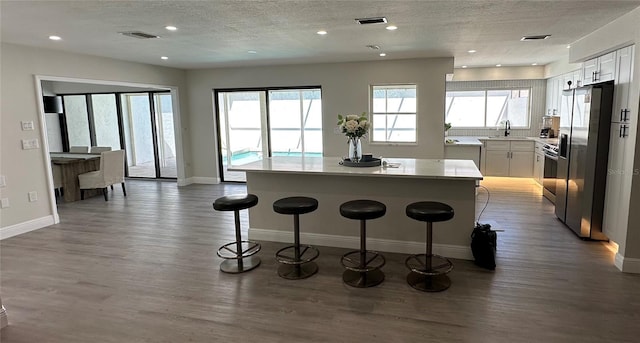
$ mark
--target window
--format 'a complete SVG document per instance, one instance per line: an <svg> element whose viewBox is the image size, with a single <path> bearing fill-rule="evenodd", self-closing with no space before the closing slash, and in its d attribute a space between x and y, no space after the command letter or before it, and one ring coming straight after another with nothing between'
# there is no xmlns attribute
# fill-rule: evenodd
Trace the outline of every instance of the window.
<svg viewBox="0 0 640 343"><path fill-rule="evenodd" d="M320 87L311 86L296 88L274 88L215 90L218 124L218 132L220 152L220 168L223 181L246 181L246 176L244 172L231 171L227 170L227 165L242 164L260 160L265 156L297 156L318 157L322 156L322 100Z"/></svg>
<svg viewBox="0 0 640 343"><path fill-rule="evenodd" d="M416 85L394 85L392 86L372 86L372 112L371 118L373 131L372 136L372 142L416 142L416 118L417 98Z"/></svg>
<svg viewBox="0 0 640 343"><path fill-rule="evenodd" d="M522 88L518 89L477 90L469 91L448 91L446 94L445 122L451 123L452 127L467 127L482 128L486 127L493 128L501 125L504 121L509 120L512 128L516 127L525 128L529 127L530 98L529 100L530 89Z"/></svg>

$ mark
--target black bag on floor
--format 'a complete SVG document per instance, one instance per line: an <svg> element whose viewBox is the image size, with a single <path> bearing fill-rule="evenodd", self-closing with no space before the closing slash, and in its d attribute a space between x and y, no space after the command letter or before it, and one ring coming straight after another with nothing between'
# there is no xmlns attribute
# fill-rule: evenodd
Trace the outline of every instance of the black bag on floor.
<svg viewBox="0 0 640 343"><path fill-rule="evenodd" d="M487 269L494 270L496 266L495 261L497 246L497 235L496 231L492 230L490 224L477 224L471 235L471 247L476 265Z"/></svg>

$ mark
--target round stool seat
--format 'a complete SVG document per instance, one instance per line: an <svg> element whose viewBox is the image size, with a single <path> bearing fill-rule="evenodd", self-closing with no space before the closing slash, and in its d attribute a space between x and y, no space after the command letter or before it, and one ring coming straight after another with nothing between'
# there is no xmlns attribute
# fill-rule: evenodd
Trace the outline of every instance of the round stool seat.
<svg viewBox="0 0 640 343"><path fill-rule="evenodd" d="M213 204L213 209L220 211L233 211L245 209L255 206L258 202L258 196L251 194L239 194L237 195L230 195L224 196L215 200Z"/></svg>
<svg viewBox="0 0 640 343"><path fill-rule="evenodd" d="M450 220L454 217L454 212L453 208L446 204L438 202L422 201L424 202L417 202L409 204L406 208L406 215L409 217L419 221L430 222L438 222Z"/></svg>
<svg viewBox="0 0 640 343"><path fill-rule="evenodd" d="M378 218L384 216L386 212L386 206L382 203L377 201L371 200L354 200L343 203L340 207L340 214L344 217L351 219L362 220L366 220Z"/></svg>
<svg viewBox="0 0 640 343"><path fill-rule="evenodd" d="M273 204L273 208L275 212L282 214L287 214L291 215L296 214L303 214L308 213L314 211L318 208L318 202L316 199L308 197L288 197L277 200Z"/></svg>

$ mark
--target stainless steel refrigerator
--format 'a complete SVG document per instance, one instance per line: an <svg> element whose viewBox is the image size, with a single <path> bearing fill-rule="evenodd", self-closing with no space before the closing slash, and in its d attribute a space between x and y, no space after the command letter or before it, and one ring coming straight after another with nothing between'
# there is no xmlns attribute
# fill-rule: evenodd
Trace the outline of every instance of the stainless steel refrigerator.
<svg viewBox="0 0 640 343"><path fill-rule="evenodd" d="M608 155L610 135L610 125L613 103L613 82L606 82L564 91L562 97L557 172L556 199L555 208L556 216L577 234L582 239L605 240L609 239L602 233L602 222L607 172Z"/></svg>

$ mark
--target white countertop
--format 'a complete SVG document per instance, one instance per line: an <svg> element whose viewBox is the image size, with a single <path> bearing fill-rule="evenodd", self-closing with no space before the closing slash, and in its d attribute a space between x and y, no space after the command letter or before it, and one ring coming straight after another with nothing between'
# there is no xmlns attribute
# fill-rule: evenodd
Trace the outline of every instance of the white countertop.
<svg viewBox="0 0 640 343"><path fill-rule="evenodd" d="M466 136L447 136L449 137L445 137L445 146L476 146L480 147L484 144L476 137Z"/></svg>
<svg viewBox="0 0 640 343"><path fill-rule="evenodd" d="M469 137L463 136L452 137L456 139L465 138L469 138L476 139L480 141L493 140L529 140L539 142L545 144L558 144L559 138L550 138L530 137L508 136L507 137L501 136L496 137L482 136Z"/></svg>
<svg viewBox="0 0 640 343"><path fill-rule="evenodd" d="M348 167L338 164L342 160L337 157L272 157L242 165L229 165L228 170L235 171L274 173L317 174L378 177L404 177L428 179L459 180L483 180L482 175L472 160L461 160L445 159L441 160L429 159L384 158L388 163L399 164L397 168L379 166L375 167Z"/></svg>

